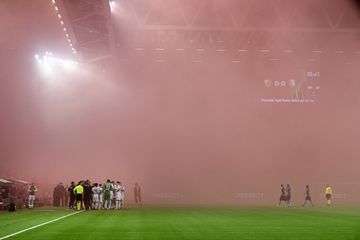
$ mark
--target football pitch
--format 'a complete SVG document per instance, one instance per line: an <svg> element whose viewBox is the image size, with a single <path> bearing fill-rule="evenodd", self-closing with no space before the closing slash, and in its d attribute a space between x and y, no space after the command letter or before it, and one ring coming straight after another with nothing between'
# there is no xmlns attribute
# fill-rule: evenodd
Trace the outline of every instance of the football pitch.
<svg viewBox="0 0 360 240"><path fill-rule="evenodd" d="M338 240L345 239L360 239L360 207L333 206L331 207L318 207L310 208L294 207L290 208L264 207L211 208L130 208L119 211L112 210L106 211L83 211L76 214L72 211L61 209L43 209L23 210L12 213L4 212L0 213L0 239L34 239L39 240L66 239L70 240L115 239L226 239L284 239L288 240L297 239L301 240L310 239L334 239ZM8 238L3 238L14 233L16 234Z"/></svg>

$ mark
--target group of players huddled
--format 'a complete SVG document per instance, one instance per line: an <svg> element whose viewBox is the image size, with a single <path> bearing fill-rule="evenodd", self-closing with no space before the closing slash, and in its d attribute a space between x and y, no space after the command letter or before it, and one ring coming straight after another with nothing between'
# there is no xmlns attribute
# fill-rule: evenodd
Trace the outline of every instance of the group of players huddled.
<svg viewBox="0 0 360 240"><path fill-rule="evenodd" d="M123 208L124 204L124 197L125 189L120 181L112 181L108 179L105 184L92 183L88 180L84 181L80 181L76 186L74 182L72 182L68 189L70 196L69 208L79 210L84 209L86 210L115 209L119 210Z"/></svg>
<svg viewBox="0 0 360 240"><path fill-rule="evenodd" d="M292 206L291 197L291 188L289 184L286 185L286 189L282 183L281 185L281 192L279 201L278 206L280 206L282 202L286 202L284 203L288 205L288 207ZM310 189L309 185L306 185L305 194L305 200L302 205L304 208L307 202L308 202L312 205L310 206L314 206L313 202L312 202L310 193ZM325 190L325 197L327 202L327 206L329 206L331 205L331 201L332 189L329 185L326 185Z"/></svg>

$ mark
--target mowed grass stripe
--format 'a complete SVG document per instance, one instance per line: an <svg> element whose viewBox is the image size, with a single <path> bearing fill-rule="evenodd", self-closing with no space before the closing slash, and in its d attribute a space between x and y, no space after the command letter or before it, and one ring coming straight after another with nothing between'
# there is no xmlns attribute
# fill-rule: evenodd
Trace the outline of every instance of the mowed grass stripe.
<svg viewBox="0 0 360 240"><path fill-rule="evenodd" d="M314 240L323 239L329 240L334 239L338 240L359 239L360 223L360 207L340 208L311 208L306 209L300 208L234 208L198 209L194 208L188 209L127 209L123 211L92 211L70 217L14 237L11 239L67 239L71 240L80 239L150 239L241 239L302 239Z"/></svg>

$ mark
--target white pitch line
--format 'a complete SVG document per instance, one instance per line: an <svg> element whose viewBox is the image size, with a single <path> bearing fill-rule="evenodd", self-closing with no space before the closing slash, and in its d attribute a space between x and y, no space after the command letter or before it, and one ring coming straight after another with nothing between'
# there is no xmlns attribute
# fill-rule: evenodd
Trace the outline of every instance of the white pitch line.
<svg viewBox="0 0 360 240"><path fill-rule="evenodd" d="M23 230L10 234L2 237L0 237L0 240L6 239L19 234L36 228L52 223L68 217L82 212L84 211L78 211L58 218L51 220L50 221L39 224L32 227L27 228Z"/></svg>

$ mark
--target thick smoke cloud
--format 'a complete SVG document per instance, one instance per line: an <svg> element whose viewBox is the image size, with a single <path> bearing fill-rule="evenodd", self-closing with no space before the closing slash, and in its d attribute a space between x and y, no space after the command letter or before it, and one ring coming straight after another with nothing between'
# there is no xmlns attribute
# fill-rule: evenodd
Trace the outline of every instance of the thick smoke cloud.
<svg viewBox="0 0 360 240"><path fill-rule="evenodd" d="M357 201L360 196L352 192L358 182L358 170L359 106L358 64L358 56L352 55L345 59L354 65L341 64L335 59L324 57L317 63L308 63L306 53L315 50L312 41L304 41L296 50L297 56L274 63L263 61L261 56L248 53L241 64L231 64L233 57L226 54L205 52L185 59L174 54L167 54L163 62L153 61L159 56L145 52L139 57L120 62L121 67L111 65L104 70L94 65L85 65L75 73L44 77L38 69L32 58L34 52L42 49L41 44L58 49L67 49L65 40L54 40L62 37L61 29L57 29L57 20L45 21L52 18L51 13L26 8L17 1L5 1L0 4L3 13L12 10L18 13L1 15L5 21L0 33L10 30L7 39L2 39L0 70L1 74L0 103L1 114L0 125L1 132L0 141L0 173L5 177L13 177L56 184L57 182L84 179L103 182L108 178L124 181L129 190L136 180L142 185L147 201L160 202L207 203L224 203L247 202L246 193L261 193L266 197L258 202L276 202L279 183L292 183L300 199L305 184L312 184L317 195L321 193L323 185L327 183L333 184L338 192L352 193L351 200ZM263 82L268 76L284 78L299 70L308 68L321 73L321 93L316 104L264 104L259 101L264 93ZM291 46L290 42L269 38L265 35L260 47ZM357 34L352 45L344 45L342 51L352 51L360 39ZM32 1L33 5L44 8L50 7L40 1ZM158 6L153 10L163 17L162 8ZM130 44L124 38L122 48L131 48ZM269 21L268 27L273 27L280 22ZM158 45L149 43L147 47L155 49ZM196 63L192 61L200 58L205 61ZM331 46L332 38L323 47ZM218 7L214 2L209 11ZM30 32L27 25L36 26ZM200 17L206 20L210 15ZM226 42L220 46L226 48Z"/></svg>

